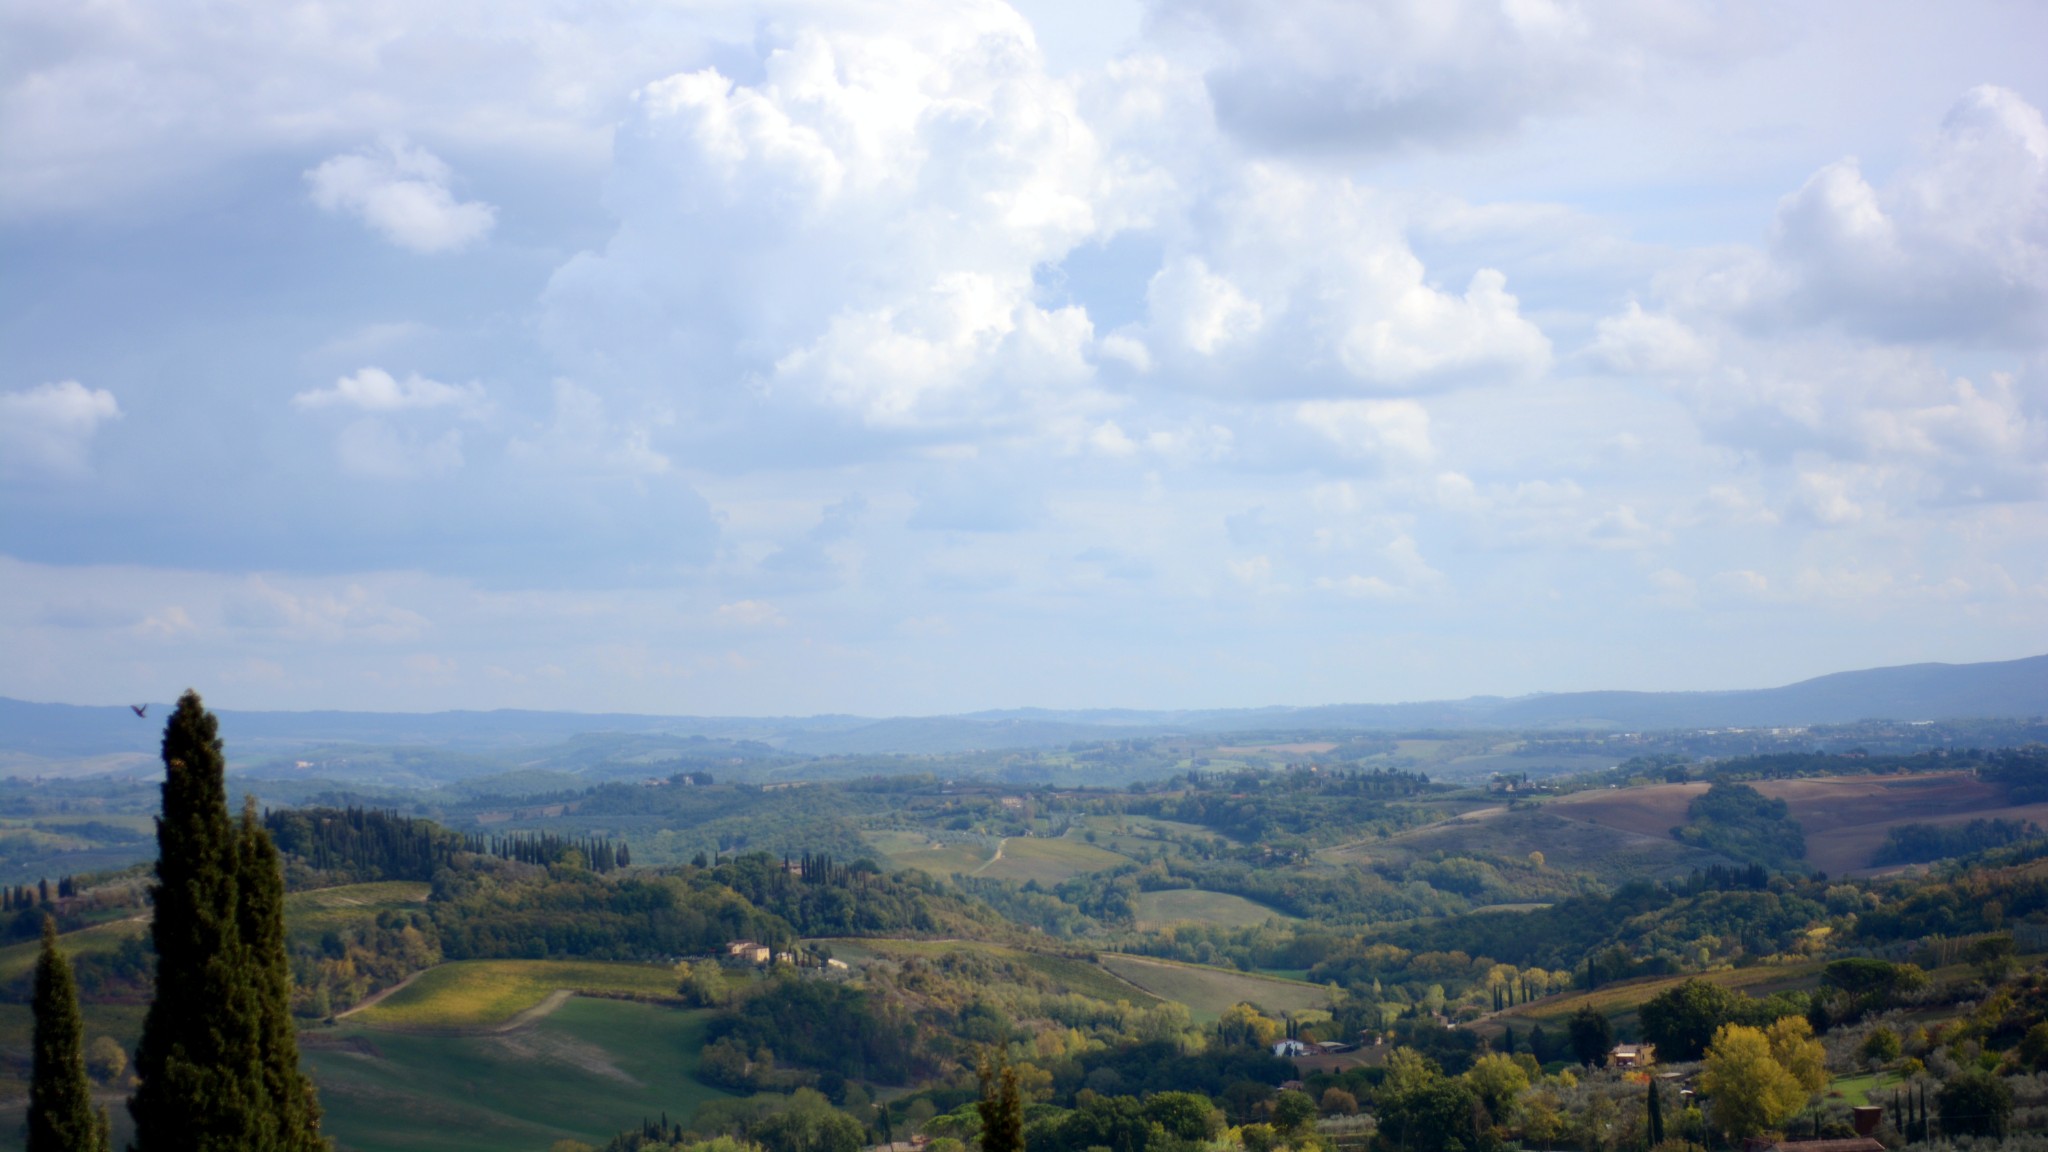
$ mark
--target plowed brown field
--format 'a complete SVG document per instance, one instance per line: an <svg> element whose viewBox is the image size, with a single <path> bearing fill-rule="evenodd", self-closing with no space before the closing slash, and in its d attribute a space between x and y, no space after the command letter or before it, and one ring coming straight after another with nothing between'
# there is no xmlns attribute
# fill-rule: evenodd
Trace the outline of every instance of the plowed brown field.
<svg viewBox="0 0 2048 1152"><path fill-rule="evenodd" d="M2029 820L2048 827L2048 803L2010 808L1997 788L1966 773L1932 775L1840 777L1755 782L1754 787L1767 796L1784 799L1806 832L1809 862L1830 874L1864 870L1891 825L1907 823L1953 824L1986 817ZM1685 820L1686 806L1708 786L1700 782L1589 792L1565 797L1545 806L1544 811L1558 817L1644 835L1666 836Z"/></svg>

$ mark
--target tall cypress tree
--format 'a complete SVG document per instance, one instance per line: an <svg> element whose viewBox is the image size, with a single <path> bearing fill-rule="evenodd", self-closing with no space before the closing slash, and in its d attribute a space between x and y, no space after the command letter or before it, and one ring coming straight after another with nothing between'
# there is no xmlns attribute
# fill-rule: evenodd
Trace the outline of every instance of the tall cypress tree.
<svg viewBox="0 0 2048 1152"><path fill-rule="evenodd" d="M152 933L158 960L156 993L146 1017L134 1064L141 1082L129 1105L137 1126L135 1152L267 1152L278 1148L276 1117L265 1088L257 983L240 929L237 836L226 805L223 755L216 722L195 692L186 691L167 723L162 748L166 772L158 830L159 852Z"/></svg>
<svg viewBox="0 0 2048 1152"><path fill-rule="evenodd" d="M1656 1080L1653 1076L1647 1084L1647 1133L1649 1146L1653 1149L1664 1142L1666 1137L1660 1094Z"/></svg>
<svg viewBox="0 0 2048 1152"><path fill-rule="evenodd" d="M27 1123L27 1152L108 1152L110 1139L106 1117L94 1109L83 1057L83 1025L72 967L59 950L54 919L44 917L42 945L34 977L33 1000L33 1060Z"/></svg>
<svg viewBox="0 0 2048 1152"><path fill-rule="evenodd" d="M982 1152L1024 1152L1021 1093L1018 1075L1003 1052L993 1048L982 1055L978 1067L981 1095L977 1108L982 1123L981 1144Z"/></svg>
<svg viewBox="0 0 2048 1152"><path fill-rule="evenodd" d="M239 916L241 936L247 947L258 1000L261 1054L265 1095L274 1113L279 1152L319 1152L327 1147L319 1131L320 1111L312 1083L301 1073L294 1025L290 1015L292 980L285 943L283 863L267 830L260 824L253 797L246 800L239 830Z"/></svg>

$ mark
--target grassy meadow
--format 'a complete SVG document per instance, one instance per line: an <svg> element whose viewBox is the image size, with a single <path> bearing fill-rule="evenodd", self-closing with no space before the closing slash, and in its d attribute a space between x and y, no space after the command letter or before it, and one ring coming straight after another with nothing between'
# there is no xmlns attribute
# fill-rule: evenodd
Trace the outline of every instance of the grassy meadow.
<svg viewBox="0 0 2048 1152"><path fill-rule="evenodd" d="M1139 894L1135 901L1138 914L1138 928L1151 931L1181 921L1197 921L1229 928L1257 926L1273 919L1294 923L1296 919L1267 906L1237 895L1190 889L1172 889Z"/></svg>
<svg viewBox="0 0 2048 1152"><path fill-rule="evenodd" d="M973 871L974 875L1023 882L1035 880L1043 885L1055 885L1076 876L1128 864L1128 858L1075 838L1012 837L1003 840L999 855Z"/></svg>

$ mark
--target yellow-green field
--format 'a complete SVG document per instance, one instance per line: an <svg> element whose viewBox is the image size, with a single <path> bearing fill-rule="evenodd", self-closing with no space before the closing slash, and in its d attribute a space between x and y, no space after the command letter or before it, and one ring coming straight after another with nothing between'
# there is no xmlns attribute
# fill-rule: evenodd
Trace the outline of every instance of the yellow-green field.
<svg viewBox="0 0 2048 1152"><path fill-rule="evenodd" d="M1194 921L1232 928L1261 925L1272 919L1291 922L1295 919L1267 906L1234 894L1209 892L1195 889L1176 889L1142 893L1135 900L1139 929L1151 930L1177 922Z"/></svg>
<svg viewBox="0 0 2048 1152"><path fill-rule="evenodd" d="M1105 969L1159 997L1184 1004L1198 1022L1218 1020L1223 1011L1240 1002L1248 1002L1271 1014L1329 1006L1328 990L1321 986L1292 980L1138 956L1111 953L1100 956Z"/></svg>
<svg viewBox="0 0 2048 1152"><path fill-rule="evenodd" d="M128 939L146 934L149 930L148 919L139 917L108 922L65 934L60 939L62 950L70 957L114 952ZM31 940L0 948L0 984L11 982L26 975L33 969L40 947L40 940Z"/></svg>
<svg viewBox="0 0 2048 1152"><path fill-rule="evenodd" d="M708 1013L652 1004L578 997L544 1019L500 1034L443 1034L384 1031L345 1025L303 1035L302 1046L325 1111L324 1129L350 1152L541 1152L560 1139L602 1145L620 1131L663 1113L686 1122L701 1102L726 1095L691 1078L704 1040Z"/></svg>
<svg viewBox="0 0 2048 1152"><path fill-rule="evenodd" d="M1029 951L996 944L972 941L927 941L862 938L858 939L830 939L815 941L828 946L833 955L856 965L880 959L899 959L912 956L929 958L957 952L977 953L1020 961L1054 981L1062 990L1113 1002L1122 1000L1145 1006L1160 998L1118 977L1103 966L1088 960Z"/></svg>
<svg viewBox="0 0 2048 1152"><path fill-rule="evenodd" d="M348 1017L352 1024L383 1029L474 1030L506 1025L521 1013L540 1006L559 991L660 1000L674 995L677 981L674 971L662 965L582 961L489 960L452 962L429 969L382 1001Z"/></svg>
<svg viewBox="0 0 2048 1152"><path fill-rule="evenodd" d="M1025 882L1035 880L1044 885L1058 884L1075 876L1128 864L1128 858L1087 843L1077 838L1010 837L1002 842L999 855L971 872L976 876Z"/></svg>

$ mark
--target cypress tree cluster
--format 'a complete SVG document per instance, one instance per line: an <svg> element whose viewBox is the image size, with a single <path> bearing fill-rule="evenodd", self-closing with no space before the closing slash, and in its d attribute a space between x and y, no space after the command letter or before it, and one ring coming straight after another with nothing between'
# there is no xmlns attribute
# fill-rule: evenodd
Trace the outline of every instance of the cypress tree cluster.
<svg viewBox="0 0 2048 1152"><path fill-rule="evenodd" d="M250 807L238 823L229 816L217 721L188 690L167 722L163 744L166 779L158 828L159 853L152 934L158 959L157 986L134 1062L141 1084L129 1104L137 1126L135 1152L314 1152L326 1149L312 1086L299 1070L296 1039L289 1013L290 979L284 946L282 873L275 846Z"/></svg>
<svg viewBox="0 0 2048 1152"><path fill-rule="evenodd" d="M309 808L273 811L265 816L264 825L282 854L303 860L314 869L368 881L401 879L431 881L436 871L451 864L457 852L468 849L465 838L428 820L405 817L395 812L351 806L344 808Z"/></svg>
<svg viewBox="0 0 2048 1152"><path fill-rule="evenodd" d="M83 1055L83 1024L71 965L58 949L55 922L46 917L43 926L42 945L34 977L33 1004L33 1057L27 1124L27 1152L110 1152L110 1127L105 1114L94 1110Z"/></svg>
<svg viewBox="0 0 2048 1152"><path fill-rule="evenodd" d="M566 837L551 833L515 832L496 836L471 836L465 842L465 850L529 864L546 865L558 862L572 850L582 853L586 864L592 871L603 873L631 865L630 851L624 842L615 843L603 837Z"/></svg>

